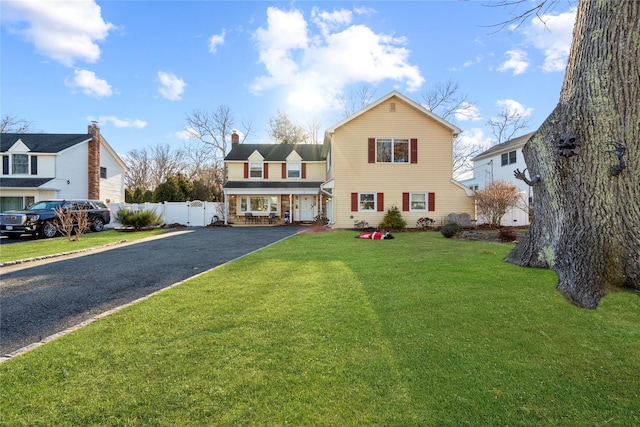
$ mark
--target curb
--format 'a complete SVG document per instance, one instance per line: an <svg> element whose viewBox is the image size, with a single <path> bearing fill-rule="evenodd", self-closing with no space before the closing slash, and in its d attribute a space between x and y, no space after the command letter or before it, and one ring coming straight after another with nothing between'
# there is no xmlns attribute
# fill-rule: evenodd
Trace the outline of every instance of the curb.
<svg viewBox="0 0 640 427"><path fill-rule="evenodd" d="M107 244L100 246L93 247L89 248L81 249L74 251L63 252L49 255L41 256L19 260L9 261L0 263L0 267L10 266L17 265L25 263L32 262L54 258L82 253L104 248L117 245L129 242L125 239L120 241Z"/></svg>

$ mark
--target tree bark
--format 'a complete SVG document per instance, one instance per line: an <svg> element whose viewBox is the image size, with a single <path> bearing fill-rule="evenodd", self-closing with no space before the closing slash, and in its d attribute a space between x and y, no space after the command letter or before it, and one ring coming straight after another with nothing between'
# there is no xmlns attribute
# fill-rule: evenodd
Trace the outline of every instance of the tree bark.
<svg viewBox="0 0 640 427"><path fill-rule="evenodd" d="M558 288L569 300L582 307L596 308L601 298L609 292L626 288L640 290L640 1L600 0L581 0L578 5L572 45L558 105L522 150L531 176L540 175L540 180L533 184L534 217L527 235L505 260L517 265L550 268L559 275ZM558 141L574 137L579 143L575 150L559 150Z"/></svg>

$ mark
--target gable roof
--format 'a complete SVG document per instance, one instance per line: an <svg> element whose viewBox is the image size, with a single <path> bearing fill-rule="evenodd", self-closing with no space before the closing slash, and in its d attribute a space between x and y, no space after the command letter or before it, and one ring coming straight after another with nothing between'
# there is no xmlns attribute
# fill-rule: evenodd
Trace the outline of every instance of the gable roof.
<svg viewBox="0 0 640 427"><path fill-rule="evenodd" d="M2 133L0 136L0 152L7 152L16 142L20 140L34 153L58 153L68 148L88 141L92 139L92 134L53 134L41 133L35 134L21 133Z"/></svg>
<svg viewBox="0 0 640 427"><path fill-rule="evenodd" d="M535 132L532 132L512 139L500 144L498 144L481 153L471 160L479 160L496 155L505 151L511 151L523 147L528 141Z"/></svg>
<svg viewBox="0 0 640 427"><path fill-rule="evenodd" d="M286 162L287 158L294 150L300 155L303 161L321 161L325 160L323 153L324 144L235 144L225 158L228 161L246 161L253 152L258 151L267 162Z"/></svg>
<svg viewBox="0 0 640 427"><path fill-rule="evenodd" d="M449 130L455 135L459 134L463 131L461 129L445 120L411 99L405 96L399 92L394 90L381 98L335 124L326 130L326 134L331 134L335 132L335 130L358 117L363 115L372 109L394 97L405 103L420 113L437 122Z"/></svg>

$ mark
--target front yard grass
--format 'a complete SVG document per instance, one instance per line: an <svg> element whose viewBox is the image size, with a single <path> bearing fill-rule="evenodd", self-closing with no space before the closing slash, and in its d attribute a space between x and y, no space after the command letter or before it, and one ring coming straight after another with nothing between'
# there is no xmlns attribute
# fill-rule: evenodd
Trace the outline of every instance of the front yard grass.
<svg viewBox="0 0 640 427"><path fill-rule="evenodd" d="M81 235L79 240L75 241L70 241L65 237L59 237L51 239L38 239L32 238L27 241L11 244L3 244L0 251L0 263L20 260L88 249L122 241L125 240L129 242L137 240L166 232L168 230L159 228L151 230L136 232L121 232L114 230L105 230L101 232L88 233Z"/></svg>
<svg viewBox="0 0 640 427"><path fill-rule="evenodd" d="M244 425L428 426L435 425L522 426L540 425L571 426L640 426L640 298L631 292L606 296L597 311L571 307L555 289L557 277L549 270L521 268L501 262L513 245L444 239L440 233L397 233L392 241L354 240L354 232L336 231L319 233L303 233L221 267L0 365L0 425L155 425L159 426Z"/></svg>

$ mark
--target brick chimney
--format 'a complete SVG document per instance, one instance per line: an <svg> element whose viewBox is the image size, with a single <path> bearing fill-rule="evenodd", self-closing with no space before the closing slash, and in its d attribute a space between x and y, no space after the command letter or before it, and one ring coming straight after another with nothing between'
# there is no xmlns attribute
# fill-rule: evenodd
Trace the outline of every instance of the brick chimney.
<svg viewBox="0 0 640 427"><path fill-rule="evenodd" d="M239 135L237 130L233 128L231 137L232 147L233 149L239 142Z"/></svg>
<svg viewBox="0 0 640 427"><path fill-rule="evenodd" d="M89 141L88 148L88 198L98 200L100 199L100 154L101 140L100 129L95 121L92 124L88 126L88 133L94 137Z"/></svg>

